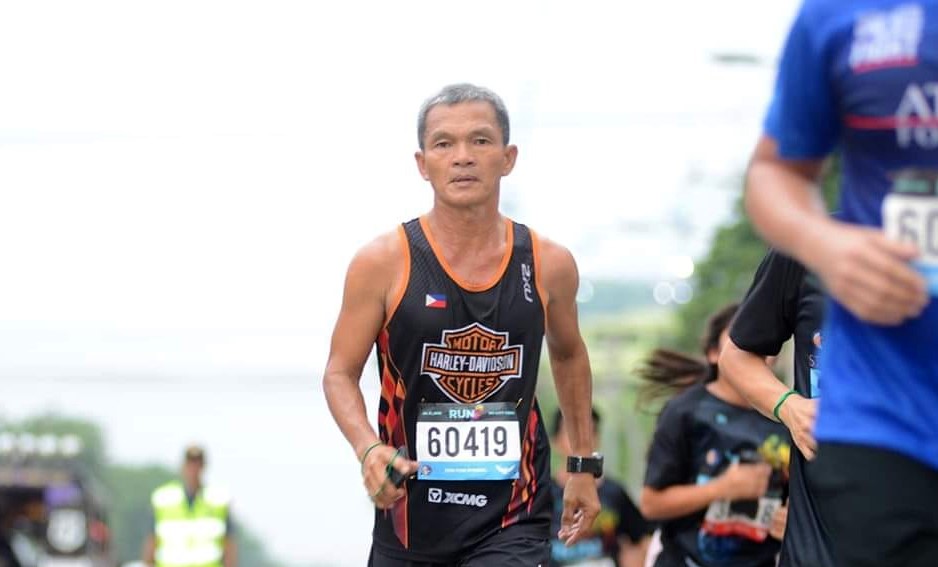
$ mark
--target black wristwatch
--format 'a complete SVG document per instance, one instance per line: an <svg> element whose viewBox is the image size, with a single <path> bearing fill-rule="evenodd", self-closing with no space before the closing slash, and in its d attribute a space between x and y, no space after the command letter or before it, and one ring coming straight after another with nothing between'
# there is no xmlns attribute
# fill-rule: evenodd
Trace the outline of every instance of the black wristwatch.
<svg viewBox="0 0 938 567"><path fill-rule="evenodd" d="M594 477L599 478L603 473L603 465L604 459L602 454L595 452L590 457L575 456L568 456L567 461L567 473L591 473Z"/></svg>

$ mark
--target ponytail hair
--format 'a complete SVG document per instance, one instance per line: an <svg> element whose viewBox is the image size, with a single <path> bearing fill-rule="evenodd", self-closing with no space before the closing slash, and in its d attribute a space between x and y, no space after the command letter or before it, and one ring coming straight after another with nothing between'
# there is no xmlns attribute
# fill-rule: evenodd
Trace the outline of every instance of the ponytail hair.
<svg viewBox="0 0 938 567"><path fill-rule="evenodd" d="M738 309L738 303L730 303L711 315L706 324L706 331L702 337L700 345L705 358L699 358L672 350L659 348L652 351L650 355L642 362L637 370L637 374L644 382L639 392L638 403L640 407L647 407L662 398L668 398L696 384L715 380L718 376L717 364L711 364L706 357L713 349L719 349L720 338L722 334L730 325Z"/></svg>

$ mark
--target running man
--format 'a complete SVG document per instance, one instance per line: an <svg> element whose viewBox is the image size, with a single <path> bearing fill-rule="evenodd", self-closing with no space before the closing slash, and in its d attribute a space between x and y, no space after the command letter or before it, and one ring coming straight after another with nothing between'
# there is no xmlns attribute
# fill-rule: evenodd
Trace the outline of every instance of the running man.
<svg viewBox="0 0 938 567"><path fill-rule="evenodd" d="M559 536L569 546L587 535L600 508L594 478L602 473L602 457L594 453L591 416L591 375L587 352L579 331L575 298L579 276L570 251L499 214L500 181L513 170L518 149L509 143L509 117L501 99L487 89L465 84L449 86L425 102L419 113L417 167L434 192L431 211L378 238L360 250L350 264L323 385L332 415L361 462L364 484L376 507L370 565L377 567L456 565L472 567L486 565L532 567L549 563L551 500L548 439L534 394L542 339L546 339L559 402L565 416L572 454ZM373 344L379 364L381 391L377 433L368 422L359 380ZM410 478L398 487L393 481L397 473Z"/></svg>

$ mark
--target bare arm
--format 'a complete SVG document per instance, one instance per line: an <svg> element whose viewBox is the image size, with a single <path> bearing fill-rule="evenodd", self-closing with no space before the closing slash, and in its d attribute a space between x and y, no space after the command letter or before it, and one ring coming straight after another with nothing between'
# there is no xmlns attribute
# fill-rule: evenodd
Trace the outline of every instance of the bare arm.
<svg viewBox="0 0 938 567"><path fill-rule="evenodd" d="M568 250L550 241L542 240L540 244L541 261L539 269L543 272L543 291L546 297L541 297L546 306L546 340L559 403L573 456L590 456L594 450L592 415L592 380L587 350L579 330L575 297L578 285L578 275L574 259ZM600 509L595 480L589 473L571 474L565 486L561 527L558 537L570 545L587 536Z"/></svg>
<svg viewBox="0 0 938 567"><path fill-rule="evenodd" d="M323 378L323 388L328 405L334 419L360 460L369 444L378 441L378 437L368 420L365 402L360 387L360 379L365 364L384 321L386 300L393 272L393 265L386 257L389 253L389 245L386 238L377 240L360 251L351 262L347 273L342 304L333 332L329 357Z"/></svg>
<svg viewBox="0 0 938 567"><path fill-rule="evenodd" d="M224 567L237 567L238 563L238 548L235 539L231 537L226 537L224 544Z"/></svg>
<svg viewBox="0 0 938 567"><path fill-rule="evenodd" d="M788 391L788 387L776 378L762 356L743 350L730 339L721 351L719 362L720 375L725 376L734 388L758 411L766 417L774 421L773 411L775 403L784 393Z"/></svg>
<svg viewBox="0 0 938 567"><path fill-rule="evenodd" d="M919 254L914 245L890 240L879 229L849 225L833 220L826 214L816 184L823 162L818 160L804 161L785 160L779 156L777 144L770 137L763 137L757 146L747 173L745 200L746 208L757 230L774 246L788 253L820 276L828 289L845 307L862 319L879 324L897 324L920 313L928 301L924 279L906 264Z"/></svg>
<svg viewBox="0 0 938 567"><path fill-rule="evenodd" d="M828 216L817 185L823 166L823 160L799 161L784 160L778 156L777 144L771 138L763 137L758 143L748 169L746 180L745 207L759 233L775 247L802 261L806 266L815 267L804 257L812 253L820 233L835 223Z"/></svg>
<svg viewBox="0 0 938 567"><path fill-rule="evenodd" d="M758 499L767 489L772 467L764 463L754 464L745 464L733 463L721 475L704 484L692 484L674 485L659 489L647 485L643 488L640 499L640 508L644 517L650 520L663 520L685 516L704 509L714 501L723 499L734 500Z"/></svg>
<svg viewBox="0 0 938 567"><path fill-rule="evenodd" d="M691 514L703 509L715 501L721 498L721 492L715 482L711 481L710 483L698 485L676 485L661 489L657 489L647 486L643 487L640 498L640 506L643 516L651 520L661 520L675 518Z"/></svg>
<svg viewBox="0 0 938 567"><path fill-rule="evenodd" d="M579 278L574 259L567 249L543 239L542 246L544 278L547 306L546 337L549 356L560 407L564 417L564 424L569 440L572 455L589 456L594 450L593 428L591 415L592 401L592 379L589 359L586 347L579 330L577 308L575 300Z"/></svg>
<svg viewBox="0 0 938 567"><path fill-rule="evenodd" d="M731 339L723 348L719 362L721 376L725 376L737 391L746 398L753 407L769 419L775 420L773 413L775 405L788 388L774 376L763 357L739 348ZM807 459L813 459L816 451L816 442L813 437L813 428L816 411L816 400L810 400L796 394L789 397L781 406L779 415L783 423L789 429L796 444Z"/></svg>
<svg viewBox="0 0 938 567"><path fill-rule="evenodd" d="M383 325L390 293L401 285L403 259L402 244L397 234L387 234L362 249L351 262L346 279L342 306L333 333L330 353L323 379L323 388L328 405L335 421L353 449L360 462L367 453L367 460L363 465L364 481L367 489L378 507L388 508L403 495L403 490L395 488L387 482L385 468L392 459L396 449L384 444L369 452L367 448L381 441L368 421L366 406L359 384L364 365ZM401 473L409 474L416 465L405 459L394 459L394 465Z"/></svg>

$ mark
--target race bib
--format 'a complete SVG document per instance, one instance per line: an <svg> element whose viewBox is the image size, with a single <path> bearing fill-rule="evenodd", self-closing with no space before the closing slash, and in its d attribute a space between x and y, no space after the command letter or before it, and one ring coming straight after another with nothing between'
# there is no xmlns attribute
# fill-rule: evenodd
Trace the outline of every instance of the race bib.
<svg viewBox="0 0 938 567"><path fill-rule="evenodd" d="M887 236L898 241L911 242L917 245L921 255L912 263L925 278L931 295L938 295L938 171L932 171L909 169L896 174L892 192L884 200L882 210L884 230Z"/></svg>
<svg viewBox="0 0 938 567"><path fill-rule="evenodd" d="M809 369L809 382L810 398L816 398L820 397L821 389L821 382L820 357L823 345L823 339L821 331L819 330L813 334L812 338L813 352L810 352L807 358Z"/></svg>
<svg viewBox="0 0 938 567"><path fill-rule="evenodd" d="M809 369L810 391L810 398L819 398L821 390L820 389L820 377L821 373L819 369L813 368Z"/></svg>
<svg viewBox="0 0 938 567"><path fill-rule="evenodd" d="M724 500L714 501L708 508L701 530L705 534L716 536L737 536L761 543L767 538L774 514L782 505L781 497L774 497L764 496L758 500L742 501L732 501Z"/></svg>
<svg viewBox="0 0 938 567"><path fill-rule="evenodd" d="M465 404L447 404L419 404L416 428L416 436L418 471L417 480L442 480L447 481L466 480L485 481L518 479L521 452L520 427L513 403Z"/></svg>

